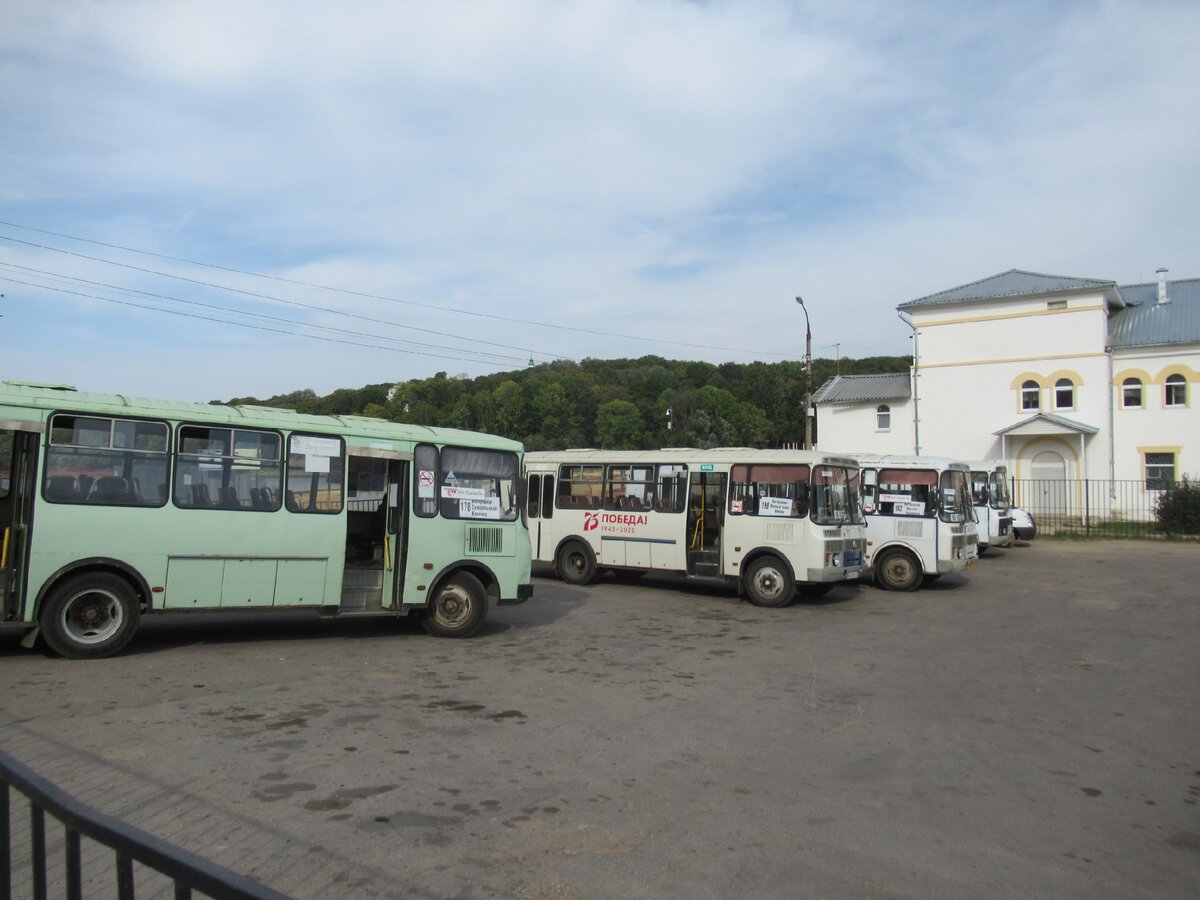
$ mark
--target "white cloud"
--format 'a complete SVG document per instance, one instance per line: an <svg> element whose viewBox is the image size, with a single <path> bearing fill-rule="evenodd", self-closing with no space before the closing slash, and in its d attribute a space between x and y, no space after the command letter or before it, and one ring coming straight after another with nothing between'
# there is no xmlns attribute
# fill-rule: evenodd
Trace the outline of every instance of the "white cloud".
<svg viewBox="0 0 1200 900"><path fill-rule="evenodd" d="M840 342L843 356L906 351L896 303L1013 267L1133 281L1164 263L1177 275L1195 275L1193 211L1196 207L1200 13L1192 3L1104 2L995 4L579 2L502 3L8 3L0 36L0 114L14 126L0 146L6 219L55 231L410 300L613 332L638 331L696 343L798 354L796 293L808 296L818 347ZM153 372L164 392L194 397L332 387L454 370L453 363L323 346L320 366L291 369L270 338L271 368L195 363ZM321 292L320 305L359 312L380 307L417 325L482 334L570 356L661 355L749 358L473 319ZM139 356L113 353L104 363L134 383L148 376ZM162 334L224 336L218 326L172 324ZM0 260L24 260L26 252L0 240ZM59 271L98 267L58 258ZM40 306L60 310L63 298L46 296Z"/></svg>

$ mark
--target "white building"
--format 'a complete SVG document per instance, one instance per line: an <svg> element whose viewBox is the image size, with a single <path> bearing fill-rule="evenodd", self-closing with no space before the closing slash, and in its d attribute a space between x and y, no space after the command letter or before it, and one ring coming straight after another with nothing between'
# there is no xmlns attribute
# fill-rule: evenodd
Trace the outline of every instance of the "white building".
<svg viewBox="0 0 1200 900"><path fill-rule="evenodd" d="M820 449L887 453L908 452L1003 461L1017 479L1141 481L1151 487L1184 474L1200 475L1200 418L1195 393L1200 386L1200 279L1169 281L1161 269L1158 282L1120 286L1110 281L1011 271L902 304L899 312L911 322L914 362L910 372L891 375L838 376L825 383L815 394Z"/></svg>

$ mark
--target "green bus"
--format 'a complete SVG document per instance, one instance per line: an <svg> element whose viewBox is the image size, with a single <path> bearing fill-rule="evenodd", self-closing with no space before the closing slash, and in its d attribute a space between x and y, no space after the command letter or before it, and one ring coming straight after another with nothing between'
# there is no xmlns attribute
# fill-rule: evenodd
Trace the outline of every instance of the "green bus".
<svg viewBox="0 0 1200 900"><path fill-rule="evenodd" d="M324 615L417 615L431 634L462 638L478 631L490 605L520 604L531 596L529 536L523 510L520 443L502 438L454 429L438 429L355 416L316 416L259 406L203 405L84 393L69 386L8 382L0 383L0 626L27 630L23 644L31 647L39 635L52 651L69 658L97 658L117 653L133 636L143 615L201 611L312 609Z"/></svg>

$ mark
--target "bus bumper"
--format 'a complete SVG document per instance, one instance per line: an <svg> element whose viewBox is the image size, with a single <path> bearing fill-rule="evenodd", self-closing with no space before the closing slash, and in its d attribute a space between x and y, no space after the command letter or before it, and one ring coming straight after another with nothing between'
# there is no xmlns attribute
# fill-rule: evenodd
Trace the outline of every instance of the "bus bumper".
<svg viewBox="0 0 1200 900"><path fill-rule="evenodd" d="M809 583L820 583L837 582L858 579L866 570L865 566L854 566L850 567L837 567L813 568L807 569L807 576L805 581Z"/></svg>
<svg viewBox="0 0 1200 900"><path fill-rule="evenodd" d="M517 588L517 598L501 599L497 602L497 606L511 606L521 604L532 598L534 585L530 584L520 584Z"/></svg>
<svg viewBox="0 0 1200 900"><path fill-rule="evenodd" d="M975 567L976 559L939 560L937 564L937 570L939 574L947 573L962 572Z"/></svg>

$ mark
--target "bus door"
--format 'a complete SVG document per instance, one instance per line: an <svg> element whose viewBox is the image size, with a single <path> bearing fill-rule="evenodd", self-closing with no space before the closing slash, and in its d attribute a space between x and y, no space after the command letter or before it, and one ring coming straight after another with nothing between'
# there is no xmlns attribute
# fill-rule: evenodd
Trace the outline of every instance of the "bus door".
<svg viewBox="0 0 1200 900"><path fill-rule="evenodd" d="M543 551L552 556L554 552L553 539L548 520L553 518L555 498L554 474L533 472L528 474L527 493L527 516L532 548L533 559L541 561L549 558L543 555Z"/></svg>
<svg viewBox="0 0 1200 900"><path fill-rule="evenodd" d="M39 437L29 423L1 422L0 427L0 543L0 621L12 621L20 618L20 603L24 592L25 562L28 547L34 494L36 490L35 476Z"/></svg>
<svg viewBox="0 0 1200 900"><path fill-rule="evenodd" d="M690 481L687 523L687 574L702 576L719 576L721 572L721 546L727 486L727 472L692 471Z"/></svg>
<svg viewBox="0 0 1200 900"><path fill-rule="evenodd" d="M409 475L407 458L391 451L371 450L369 455L360 455L350 448L347 500L346 553L340 609L345 612L399 609L406 550L406 530L405 501Z"/></svg>

